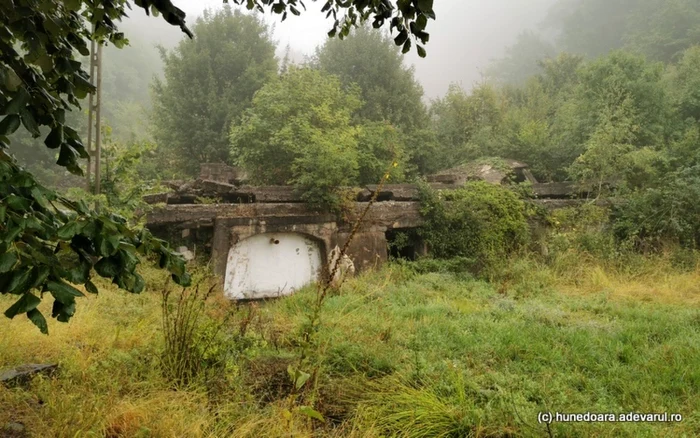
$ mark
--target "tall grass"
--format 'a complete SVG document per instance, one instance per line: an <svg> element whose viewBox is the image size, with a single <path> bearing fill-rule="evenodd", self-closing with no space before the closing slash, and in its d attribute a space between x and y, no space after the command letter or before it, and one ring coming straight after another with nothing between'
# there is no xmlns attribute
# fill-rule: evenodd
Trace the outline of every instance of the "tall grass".
<svg viewBox="0 0 700 438"><path fill-rule="evenodd" d="M508 261L494 283L448 272L419 272L408 265L395 265L352 279L324 299L317 336L321 362L314 406L327 421L285 421L288 388L271 384L287 377L286 364L295 360L301 329L318 294L314 287L307 288L290 297L232 311L213 291L199 320L204 326L224 322L203 363L206 377L221 377L209 385L190 384L174 387L172 378L161 373L161 355L166 345L162 319L162 282L150 281L154 286L137 297L117 290L105 281L98 285L103 293L81 300L81 310L69 324L50 322L51 336L43 336L23 319L0 320L0 369L25 363L59 362L59 371L54 377L36 377L28 388L0 388L0 430L8 421L25 423L30 436L297 437L549 436L546 428L536 422L539 410L569 412L677 412L685 415L682 423L561 423L550 426L553 436L608 437L700 436L700 269L679 266L671 253L635 262L635 268L620 269L604 260L580 258L578 263L568 262L574 273L562 276L564 263L523 257ZM235 358L225 367L216 366L222 354ZM178 292L169 297L175 315ZM197 303L210 290L201 286Z"/></svg>
<svg viewBox="0 0 700 438"><path fill-rule="evenodd" d="M163 289L161 306L164 342L162 357L162 365L165 375L177 386L185 386L191 383L202 373L205 362L206 353L218 334L220 325L208 331L204 331L205 306L216 286L211 286L208 290L200 294L200 288L198 284L193 290L183 289L173 297L172 289L168 288Z"/></svg>

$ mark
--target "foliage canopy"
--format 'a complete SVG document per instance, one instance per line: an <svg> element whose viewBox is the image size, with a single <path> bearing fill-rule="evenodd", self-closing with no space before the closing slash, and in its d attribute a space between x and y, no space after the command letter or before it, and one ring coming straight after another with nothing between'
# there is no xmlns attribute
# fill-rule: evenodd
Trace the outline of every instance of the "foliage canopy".
<svg viewBox="0 0 700 438"><path fill-rule="evenodd" d="M293 184L303 193L307 200L316 205L328 204L333 192L340 186L352 185L356 181L358 169L357 159L358 129L351 124L352 113L361 106L358 90L344 91L338 78L313 69L291 67L285 74L263 87L254 97L252 107L245 115L241 124L233 126L231 136L233 157L235 162L245 168L257 183L274 184Z"/></svg>
<svg viewBox="0 0 700 438"><path fill-rule="evenodd" d="M198 19L193 28L197 38L183 40L174 51L162 54L165 67L165 81L156 80L153 88L155 109L153 116L155 140L161 145L162 152L175 158L179 168L187 174L193 176L198 172L200 163L227 161L229 149L228 134L232 120L238 119L249 106L255 92L277 74L278 65L275 56L275 46L266 25L258 18L227 7L214 13L208 12Z"/></svg>

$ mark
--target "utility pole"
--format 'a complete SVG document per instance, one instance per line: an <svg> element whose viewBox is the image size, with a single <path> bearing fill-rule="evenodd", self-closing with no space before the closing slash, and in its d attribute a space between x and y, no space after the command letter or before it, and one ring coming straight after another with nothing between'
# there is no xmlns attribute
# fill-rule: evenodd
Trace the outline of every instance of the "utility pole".
<svg viewBox="0 0 700 438"><path fill-rule="evenodd" d="M88 192L92 191L92 178L94 174L94 194L99 194L101 178L100 170L101 152L101 110L102 66L102 44L99 43L91 40L90 63L90 78L96 89L95 93L91 93L89 97L88 120L88 129L87 150L88 154L87 175L87 179L86 183ZM95 136L94 149L93 146L93 131Z"/></svg>

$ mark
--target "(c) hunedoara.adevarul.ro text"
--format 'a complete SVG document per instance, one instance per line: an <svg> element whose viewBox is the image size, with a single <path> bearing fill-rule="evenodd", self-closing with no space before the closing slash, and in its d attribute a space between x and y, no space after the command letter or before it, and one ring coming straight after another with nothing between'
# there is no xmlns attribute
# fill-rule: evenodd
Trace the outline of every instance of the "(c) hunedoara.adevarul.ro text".
<svg viewBox="0 0 700 438"><path fill-rule="evenodd" d="M543 411L538 414L538 423L571 422L681 422L683 418L682 414L676 413L639 413L635 412L621 413L596 413L592 412L580 413L563 413L559 412Z"/></svg>

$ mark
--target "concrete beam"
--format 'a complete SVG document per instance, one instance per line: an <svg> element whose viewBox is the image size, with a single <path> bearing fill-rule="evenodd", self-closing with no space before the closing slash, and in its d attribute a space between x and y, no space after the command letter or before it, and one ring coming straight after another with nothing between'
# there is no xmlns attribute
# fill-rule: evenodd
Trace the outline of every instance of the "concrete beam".
<svg viewBox="0 0 700 438"><path fill-rule="evenodd" d="M336 215L313 210L304 204L296 203L213 204L169 205L154 208L147 216L147 224L157 226L186 222L212 221L216 219L232 219L236 221L236 225L243 225L261 220L283 221L291 223L316 223L339 222L346 225L355 223L368 204L357 202L346 218L338 219ZM389 201L372 204L364 222L372 226L379 226L387 228L407 228L419 226L422 222L419 211L419 202L402 202Z"/></svg>

